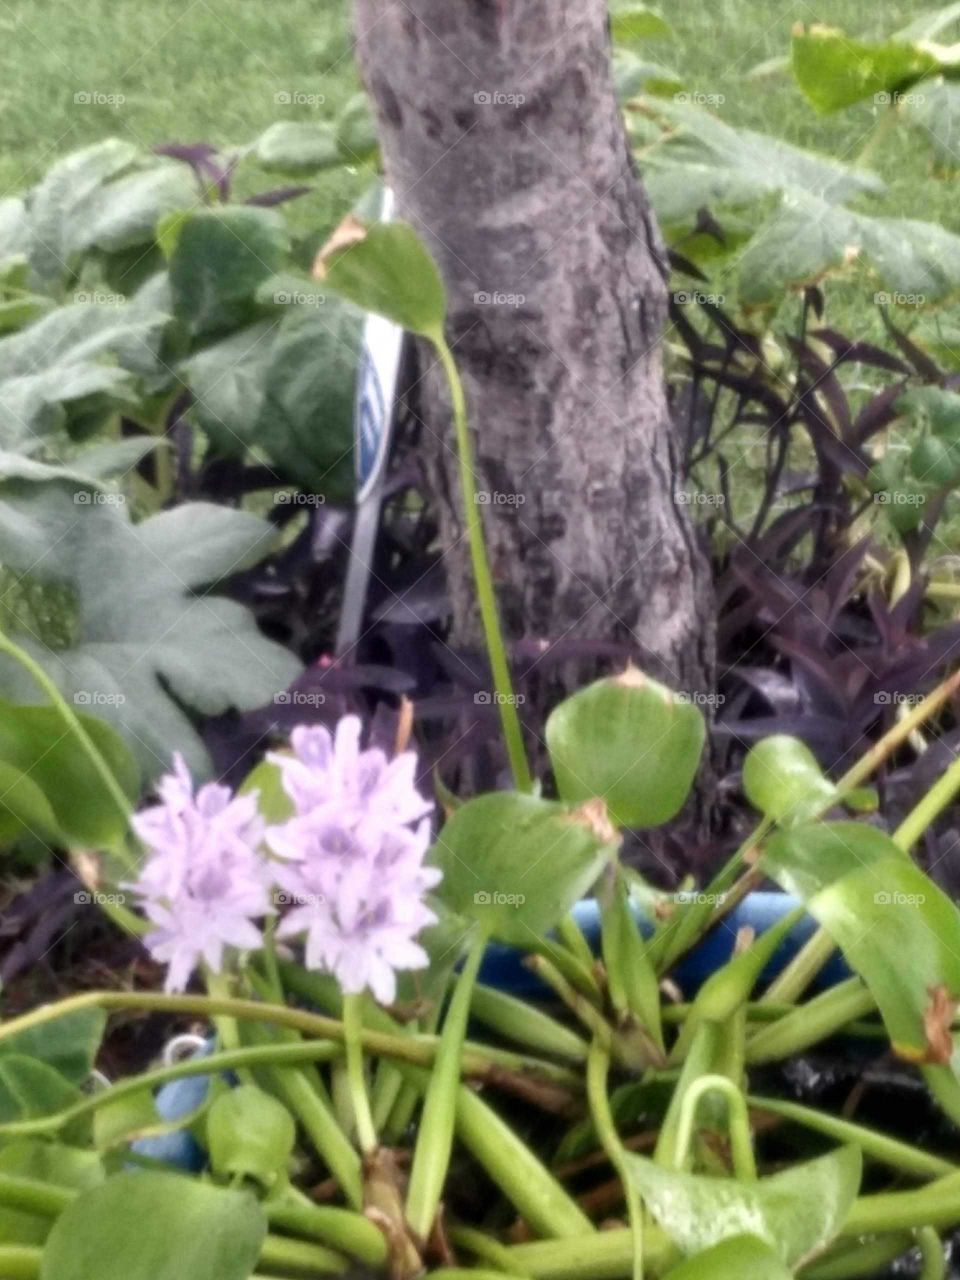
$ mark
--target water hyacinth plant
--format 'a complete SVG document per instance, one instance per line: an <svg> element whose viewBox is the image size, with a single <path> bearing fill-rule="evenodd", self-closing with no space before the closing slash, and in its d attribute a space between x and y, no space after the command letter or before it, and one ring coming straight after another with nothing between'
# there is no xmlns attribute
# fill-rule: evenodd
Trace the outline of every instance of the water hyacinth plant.
<svg viewBox="0 0 960 1280"><path fill-rule="evenodd" d="M194 784L181 761L159 784L156 803L130 819L139 847L114 839L109 860L81 859L87 875L128 884L148 951L166 967L166 991L87 990L0 1023L0 1275L57 1280L280 1280L340 1274L564 1280L730 1280L878 1276L891 1260L917 1252L925 1280L944 1275L943 1235L960 1226L960 1053L955 1022L960 991L960 912L910 858L910 850L960 785L952 765L892 835L860 817L865 785L960 688L958 673L914 707L840 779L827 778L804 745L782 735L757 743L744 762L743 791L759 815L754 830L705 886L668 894L646 885L620 858L624 830L649 830L673 820L689 798L706 737L699 707L633 668L593 683L555 707L544 729L551 773L534 781L526 758L477 517L473 560L516 785L470 798L444 795L441 816L418 784L415 753L364 747L360 720L297 729L238 789ZM468 511L475 512L464 406L443 341L443 286L409 228L380 227L368 235L354 228L324 259L329 286L427 336L451 370ZM816 1048L838 1051L864 1064L881 1052L925 1091L950 1128L928 1142L842 1111L798 1102L784 1065ZM202 1020L210 1052L89 1088L108 1015L136 1012ZM762 931L738 917L739 906L766 876L792 896ZM519 995L487 980L505 944L534 985ZM158 1110L157 1089L199 1077L206 1083L177 1118ZM691 980L687 962L708 936L724 953L704 982ZM104 750L66 716L66 730L109 773ZM600 926L591 938L577 906L593 896ZM819 978L838 949L847 968L825 984ZM108 799L130 808L119 785Z"/></svg>

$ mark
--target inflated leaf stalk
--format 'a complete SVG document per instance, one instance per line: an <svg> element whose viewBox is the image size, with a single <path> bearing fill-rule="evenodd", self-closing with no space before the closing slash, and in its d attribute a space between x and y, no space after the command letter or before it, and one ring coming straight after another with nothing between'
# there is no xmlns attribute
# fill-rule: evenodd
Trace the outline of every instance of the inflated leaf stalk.
<svg viewBox="0 0 960 1280"><path fill-rule="evenodd" d="M837 797L837 788L825 777L819 764L806 744L788 735L775 735L764 739L751 748L745 759L743 769L743 790L750 803L766 817L780 823L800 821L820 812Z"/></svg>
<svg viewBox="0 0 960 1280"><path fill-rule="evenodd" d="M313 274L360 307L379 314L433 344L449 384L459 459L462 497L476 589L487 650L494 681L503 734L516 787L525 793L533 790L484 541L480 506L476 500L476 475L464 393L454 358L444 336L446 301L444 285L435 264L414 229L403 221L365 225L351 215L343 222L317 257Z"/></svg>
<svg viewBox="0 0 960 1280"><path fill-rule="evenodd" d="M206 1137L211 1166L215 1173L232 1177L252 1177L268 1188L284 1175L296 1141L295 1125L289 1110L272 1096L255 1086L242 1084L219 1095L211 1107L206 1119Z"/></svg>
<svg viewBox="0 0 960 1280"><path fill-rule="evenodd" d="M670 821L680 811L689 793L701 756L705 735L704 719L698 708L631 665L622 674L597 681L558 704L547 720L546 740L559 794L566 801L576 803L600 796L605 802L613 822L620 827L654 827Z"/></svg>

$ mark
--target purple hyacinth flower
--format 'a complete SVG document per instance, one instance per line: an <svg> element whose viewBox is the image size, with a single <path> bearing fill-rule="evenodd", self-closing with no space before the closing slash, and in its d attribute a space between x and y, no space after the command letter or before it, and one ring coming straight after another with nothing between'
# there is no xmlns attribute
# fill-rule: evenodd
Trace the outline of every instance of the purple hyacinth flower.
<svg viewBox="0 0 960 1280"><path fill-rule="evenodd" d="M246 953L262 946L262 932L253 922L273 912L270 898L271 870L260 851L264 831L254 795L233 798L228 788L215 784L204 785L194 794L192 779L181 757L176 756L173 771L157 785L161 802L135 816L132 824L147 851L139 879L130 886L145 916L156 927L144 937L144 944L154 958L167 966L166 990L182 991L201 960L214 972L221 971L227 946Z"/></svg>

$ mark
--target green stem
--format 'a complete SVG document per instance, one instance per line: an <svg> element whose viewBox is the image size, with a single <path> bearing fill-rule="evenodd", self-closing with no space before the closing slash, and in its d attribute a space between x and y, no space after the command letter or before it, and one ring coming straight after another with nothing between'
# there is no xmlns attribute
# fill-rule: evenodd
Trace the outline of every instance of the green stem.
<svg viewBox="0 0 960 1280"><path fill-rule="evenodd" d="M492 1237L477 1229L461 1226L453 1226L448 1229L447 1235L451 1243L485 1263L489 1263L496 1268L498 1274L523 1276L512 1260L508 1247ZM476 1272L471 1270L465 1274L476 1277Z"/></svg>
<svg viewBox="0 0 960 1280"><path fill-rule="evenodd" d="M342 1255L317 1244L276 1235L269 1235L264 1239L257 1266L275 1267L282 1273L289 1271L310 1276L342 1274L346 1269L346 1260Z"/></svg>
<svg viewBox="0 0 960 1280"><path fill-rule="evenodd" d="M2 1245L0 1249L0 1275L6 1280L36 1280L40 1277L43 1252L40 1248L22 1245Z"/></svg>
<svg viewBox="0 0 960 1280"><path fill-rule="evenodd" d="M363 1031L362 1018L363 996L359 994L345 994L343 1004L344 1041L346 1052L346 1066L349 1091L352 1104L357 1135L361 1150L366 1155L372 1155L377 1148L378 1142L370 1105L365 1072L362 1037Z"/></svg>
<svg viewBox="0 0 960 1280"><path fill-rule="evenodd" d="M960 788L960 758L954 760L906 817L893 834L893 840L904 852L909 852L912 847L939 815L954 799Z"/></svg>
<svg viewBox="0 0 960 1280"><path fill-rule="evenodd" d="M387 1260L388 1250L385 1236L373 1222L362 1214L338 1207L315 1204L301 1192L290 1187L287 1192L287 1199L279 1203L267 1201L265 1207L270 1225L306 1238L313 1239L346 1253L369 1266L376 1268L382 1267Z"/></svg>
<svg viewBox="0 0 960 1280"><path fill-rule="evenodd" d="M610 1064L609 1048L596 1039L592 1042L587 1064L587 1096L595 1129L606 1154L622 1183L633 1242L632 1261L632 1280L643 1280L644 1268L643 1227L643 1208L638 1190L632 1180L625 1160L623 1147L610 1109L607 1084Z"/></svg>
<svg viewBox="0 0 960 1280"><path fill-rule="evenodd" d="M460 1062L476 977L490 934L489 928L477 926L445 1018L436 1057L425 1098L411 1168L405 1215L416 1238L424 1241L430 1237L446 1179L452 1147L455 1124L456 1096L460 1078Z"/></svg>
<svg viewBox="0 0 960 1280"><path fill-rule="evenodd" d="M751 1107L820 1133L844 1145L857 1145L870 1158L908 1176L924 1179L937 1179L960 1172L955 1165L916 1146L901 1142L877 1131L802 1105L777 1099L748 1096L747 1103Z"/></svg>
<svg viewBox="0 0 960 1280"><path fill-rule="evenodd" d="M774 1023L765 1026L748 1041L746 1052L747 1062L752 1065L781 1060L794 1055L827 1038L855 1019L863 1016L875 1008L875 1000L859 978L850 978L800 1006L792 1013Z"/></svg>
<svg viewBox="0 0 960 1280"><path fill-rule="evenodd" d="M244 999L129 991L91 991L72 996L58 1002L41 1006L28 1013L0 1024L0 1041L34 1027L45 1025L79 1009L99 1008L105 1011L135 1010L199 1015L208 1018L223 1014L239 1019L294 1029L310 1037L343 1043L343 1022L301 1009ZM576 1090L577 1073L556 1063L468 1042L463 1052L461 1067L463 1074L495 1082L514 1072ZM365 1027L361 1036L366 1051L415 1065L429 1067L435 1062L439 1040L436 1036L410 1037Z"/></svg>
<svg viewBox="0 0 960 1280"><path fill-rule="evenodd" d="M892 1235L887 1235L864 1241L842 1240L810 1266L803 1269L803 1280L854 1280L858 1277L874 1277L888 1274L889 1264L910 1250L914 1242L912 1234L902 1232Z"/></svg>
<svg viewBox="0 0 960 1280"><path fill-rule="evenodd" d="M503 734L515 785L519 791L530 792L533 788L505 648L485 544L475 478L475 467L468 423L465 397L454 357L441 333L433 341L449 384L458 452L463 505L476 589L487 651L492 672Z"/></svg>
<svg viewBox="0 0 960 1280"><path fill-rule="evenodd" d="M842 1228L842 1236L857 1236L931 1227L943 1230L951 1229L960 1223L960 1173L954 1173L923 1188L901 1192L893 1192L864 1196L855 1201Z"/></svg>
<svg viewBox="0 0 960 1280"><path fill-rule="evenodd" d="M491 988L478 984L473 991L471 1010L472 1016L502 1037L537 1052L553 1055L574 1062L582 1062L586 1060L588 1045L584 1039L565 1025L528 1002Z"/></svg>
<svg viewBox="0 0 960 1280"><path fill-rule="evenodd" d="M917 1233L917 1242L920 1248L922 1267L917 1280L945 1280L946 1274L946 1258L943 1244L937 1231L929 1227L923 1227Z"/></svg>
<svg viewBox="0 0 960 1280"><path fill-rule="evenodd" d="M823 928L819 927L774 980L760 998L759 1004L793 1004L800 998L836 950L836 944Z"/></svg>
<svg viewBox="0 0 960 1280"><path fill-rule="evenodd" d="M675 1166L678 1170L683 1168L693 1137L697 1110L703 1095L712 1092L722 1094L727 1101L729 1137L735 1176L746 1181L756 1181L757 1174L748 1109L743 1093L728 1077L715 1074L701 1075L690 1085L683 1097L677 1135Z"/></svg>
<svg viewBox="0 0 960 1280"><path fill-rule="evenodd" d="M313 1041L248 1047L215 1053L205 1057L197 1057L123 1079L107 1088L85 1096L68 1108L54 1114L0 1124L0 1139L53 1134L83 1117L94 1113L102 1107L111 1105L124 1097L155 1089L174 1080L206 1075L212 1076L226 1071L330 1061L341 1055L341 1047L337 1043Z"/></svg>
<svg viewBox="0 0 960 1280"><path fill-rule="evenodd" d="M4 652L25 669L59 714L69 732L77 741L101 779L107 793L126 823L128 824L132 806L109 765L87 732L79 718L63 697L60 691L44 670L31 656L0 630L0 652ZM127 866L133 868L134 862L126 847L117 846L116 851Z"/></svg>

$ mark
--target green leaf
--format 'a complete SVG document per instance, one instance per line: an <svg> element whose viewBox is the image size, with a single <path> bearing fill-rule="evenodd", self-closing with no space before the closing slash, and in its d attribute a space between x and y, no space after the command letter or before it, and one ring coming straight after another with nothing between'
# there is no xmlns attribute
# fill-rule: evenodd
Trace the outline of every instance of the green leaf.
<svg viewBox="0 0 960 1280"><path fill-rule="evenodd" d="M161 1125L153 1091L148 1087L122 1096L99 1106L93 1116L93 1145L100 1151L106 1151L121 1144L125 1145ZM182 1128L186 1127L182 1118L178 1118L178 1125Z"/></svg>
<svg viewBox="0 0 960 1280"><path fill-rule="evenodd" d="M0 1173L16 1176L75 1190L83 1190L101 1183L105 1176L102 1161L97 1153L39 1139L16 1140L0 1147ZM0 1206L0 1239L6 1243L42 1244L51 1230L51 1217Z"/></svg>
<svg viewBox="0 0 960 1280"><path fill-rule="evenodd" d="M0 1042L0 1059L8 1054L26 1056L42 1062L59 1072L69 1082L78 1086L84 1084L90 1075L101 1043L106 1022L106 1013L97 1009L81 1009L65 1014L52 1022L22 1031Z"/></svg>
<svg viewBox="0 0 960 1280"><path fill-rule="evenodd" d="M933 992L942 987L953 997L960 993L960 913L952 901L906 857L902 856L876 861L840 876L808 900L808 909L839 945L850 966L863 978L875 998L895 1049L912 1060L925 1060L931 1047L924 1016L930 1011Z"/></svg>
<svg viewBox="0 0 960 1280"><path fill-rule="evenodd" d="M271 171L300 175L314 173L341 166L344 162L333 126L325 122L280 121L270 126L257 140L254 153L260 165Z"/></svg>
<svg viewBox="0 0 960 1280"><path fill-rule="evenodd" d="M836 788L824 775L814 755L803 742L787 735L773 735L757 743L748 753L744 761L742 782L745 795L751 804L766 817L777 822L796 822L812 815L831 803L836 793Z"/></svg>
<svg viewBox="0 0 960 1280"><path fill-rule="evenodd" d="M921 92L911 95L901 110L905 122L922 136L931 148L938 164L943 171L952 172L960 165L960 84L942 79L924 82Z"/></svg>
<svg viewBox="0 0 960 1280"><path fill-rule="evenodd" d="M125 836L127 821L106 794L100 775L65 724L59 712L51 706L15 706L0 700L0 763L21 772L25 780L41 791L55 819L53 831L62 835L67 844L90 847L110 847ZM110 726L92 716L80 715L81 723L133 804L140 793L140 772L128 746ZM11 796L0 795L0 806L14 812L13 797L19 802L30 799L21 781ZM37 814L41 833L52 830Z"/></svg>
<svg viewBox="0 0 960 1280"><path fill-rule="evenodd" d="M166 1280L247 1280L254 1268L267 1230L262 1209L248 1194L222 1190L182 1176L140 1171L117 1175L80 1195L58 1219L44 1248L40 1280Z"/></svg>
<svg viewBox="0 0 960 1280"><path fill-rule="evenodd" d="M343 161L353 165L375 163L379 156L379 143L373 113L367 95L361 91L354 95L346 104L340 113L335 124L336 141Z"/></svg>
<svg viewBox="0 0 960 1280"><path fill-rule="evenodd" d="M162 333L170 317L132 303L109 305L82 302L72 306L59 308L20 331L0 339L0 447L29 451L36 448L37 438L65 425L72 408L94 396L101 397L106 409L130 405L137 400L138 378L155 374L159 367L158 354Z"/></svg>
<svg viewBox="0 0 960 1280"><path fill-rule="evenodd" d="M830 823L812 823L796 826L776 834L765 844L762 863L763 870L785 890L806 902L823 887L854 869L899 857L906 861L907 857L886 833L865 823L842 821Z"/></svg>
<svg viewBox="0 0 960 1280"><path fill-rule="evenodd" d="M443 283L435 263L414 228L405 222L376 223L366 227L351 215L342 224L320 255L316 270L327 285L361 308L381 315L413 333L432 339L441 338L446 314L446 297Z"/></svg>
<svg viewBox="0 0 960 1280"><path fill-rule="evenodd" d="M688 1259L666 1273L664 1280L747 1280L791 1280L792 1274L770 1246L755 1235L744 1234L731 1237Z"/></svg>
<svg viewBox="0 0 960 1280"><path fill-rule="evenodd" d="M353 422L356 379L362 342L363 314L335 294L318 294L314 283L313 292L323 303L314 307L295 306L296 292L276 291L283 317L242 330L194 355L186 364L186 378L196 397L191 413L209 436L217 453L239 457L252 448L277 470L277 488L286 482L340 499L353 494Z"/></svg>
<svg viewBox="0 0 960 1280"><path fill-rule="evenodd" d="M949 443L935 436L928 436L919 440L911 451L910 460L910 468L913 475L919 482L939 486L953 485L960 477L960 444Z"/></svg>
<svg viewBox="0 0 960 1280"><path fill-rule="evenodd" d="M0 486L0 558L10 569L70 589L76 601L76 622L72 642L58 651L39 643L28 632L15 637L52 677L69 702L94 710L125 735L149 778L168 767L173 752L180 750L195 773L203 776L209 768L206 752L191 722L191 714L219 715L233 708L250 709L270 701L298 675L300 665L283 647L263 638L245 607L209 592L219 581L261 560L275 538L271 525L255 516L206 503L187 503L133 526L124 507L79 502L63 485L9 482ZM0 688L15 702L35 702L39 696L24 673L7 659L0 662Z"/></svg>
<svg viewBox="0 0 960 1280"><path fill-rule="evenodd" d="M629 2L625 3L621 1L611 4L610 20L611 36L616 43L642 39L670 38L674 33L668 22L658 13L644 4Z"/></svg>
<svg viewBox="0 0 960 1280"><path fill-rule="evenodd" d="M74 1104L81 1096L78 1089L67 1081L57 1070L42 1061L20 1054L10 1053L0 1056L0 1123L9 1123L53 1114Z"/></svg>
<svg viewBox="0 0 960 1280"><path fill-rule="evenodd" d="M296 1130L294 1120L283 1104L254 1085L240 1085L222 1093L213 1104L207 1116L206 1131L208 1151L213 1169L217 1174L250 1176L269 1188L285 1172L295 1144Z"/></svg>
<svg viewBox="0 0 960 1280"><path fill-rule="evenodd" d="M922 423L926 423L935 434L951 444L960 444L960 396L956 392L933 386L924 386L910 389L897 399L896 410L916 418Z"/></svg>
<svg viewBox="0 0 960 1280"><path fill-rule="evenodd" d="M137 156L137 149L128 142L113 138L69 154L50 168L41 182L31 193L29 203L32 235L30 258L32 270L42 289L53 292L70 273L87 228L83 211L93 195L102 185L131 167Z"/></svg>
<svg viewBox="0 0 960 1280"><path fill-rule="evenodd" d="M560 796L571 804L602 796L615 823L629 827L653 827L667 822L677 814L687 798L700 761L705 734L704 719L698 707L631 667L622 675L599 680L560 703L549 716L546 727L546 740Z"/></svg>
<svg viewBox="0 0 960 1280"><path fill-rule="evenodd" d="M928 47L922 48L908 41L891 40L872 44L857 40L836 28L814 25L794 34L792 41L792 67L800 88L818 111L828 113L869 98L880 98L880 106L890 102L892 93L902 91L922 78L935 74L944 66L944 60Z"/></svg>
<svg viewBox="0 0 960 1280"><path fill-rule="evenodd" d="M653 1216L684 1254L695 1255L724 1241L747 1234L755 1236L768 1245L785 1264L797 1264L830 1242L843 1224L859 1189L863 1159L858 1148L845 1147L812 1161L790 1167L783 1172L751 1182L665 1170L647 1158L626 1154L628 1171Z"/></svg>
<svg viewBox="0 0 960 1280"><path fill-rule="evenodd" d="M439 834L431 856L445 876L437 894L455 913L492 925L493 936L525 947L551 930L594 883L616 848L615 834L594 802L579 809L517 793L496 792L468 801L451 816Z"/></svg>
<svg viewBox="0 0 960 1280"><path fill-rule="evenodd" d="M193 207L198 199L196 185L187 165L165 160L151 163L99 185L77 202L73 214L78 226L71 239L76 251L98 249L108 253L149 245L154 241L158 223L172 212Z"/></svg>
<svg viewBox="0 0 960 1280"><path fill-rule="evenodd" d="M659 118L663 133L657 145L644 155L644 182L659 220L664 224L688 224L705 205L715 212L753 205L759 200L780 193L817 198L831 206L859 195L880 194L885 186L876 175L758 132L731 127L702 106L692 102L658 100L647 105Z"/></svg>
<svg viewBox="0 0 960 1280"><path fill-rule="evenodd" d="M233 330L254 318L254 298L259 284L283 268L290 244L282 216L274 210L241 205L197 210L185 218L177 217L175 241L169 259L170 280L176 314L195 336ZM171 225L168 221L160 241L169 248L171 241Z"/></svg>

